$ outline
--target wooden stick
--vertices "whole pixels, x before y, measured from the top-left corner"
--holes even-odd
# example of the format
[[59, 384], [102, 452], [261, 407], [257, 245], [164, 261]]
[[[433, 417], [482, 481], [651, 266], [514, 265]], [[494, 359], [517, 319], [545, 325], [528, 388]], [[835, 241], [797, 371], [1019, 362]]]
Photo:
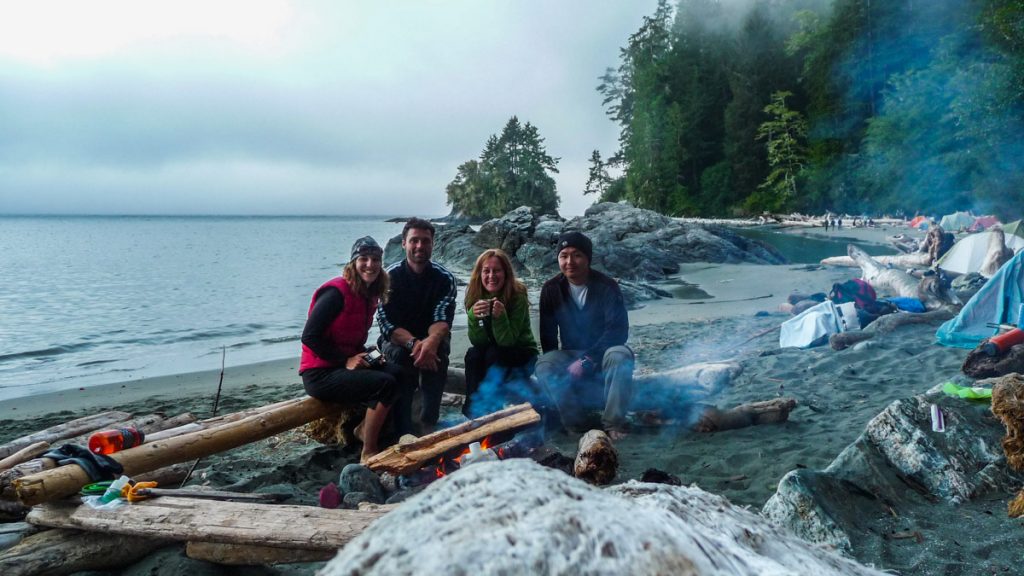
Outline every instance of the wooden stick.
[[50, 445], [47, 441], [40, 441], [24, 448], [0, 461], [0, 471], [5, 470], [41, 455], [49, 449]]
[[189, 541], [186, 546], [186, 555], [190, 558], [225, 565], [269, 565], [326, 561], [336, 555], [336, 550], [305, 550], [263, 546], [235, 544]]
[[0, 572], [6, 576], [63, 575], [84, 571], [107, 570], [119, 568], [133, 563], [160, 547], [165, 546], [168, 542], [131, 535], [118, 535], [84, 532], [76, 530], [49, 530], [29, 536], [0, 555]]
[[376, 472], [386, 471], [396, 475], [405, 475], [420, 468], [426, 463], [460, 446], [466, 446], [473, 442], [481, 440], [497, 432], [512, 431], [530, 426], [540, 421], [540, 416], [529, 403], [524, 403], [420, 438], [409, 444], [390, 447], [372, 457], [366, 462], [366, 466]]
[[794, 398], [778, 398], [770, 400], [748, 403], [723, 411], [711, 406], [705, 410], [694, 427], [697, 432], [711, 432], [745, 427], [770, 423], [780, 423], [788, 420], [788, 415], [795, 407], [797, 403]]
[[73, 437], [86, 432], [99, 429], [104, 426], [131, 418], [131, 414], [119, 411], [111, 411], [76, 419], [18, 438], [0, 446], [0, 458], [5, 458], [25, 447], [40, 441], [44, 441], [54, 444], [60, 440]]
[[59, 528], [75, 528], [119, 534], [186, 541], [200, 541], [277, 547], [294, 549], [335, 551], [360, 533], [388, 510], [357, 510], [329, 509], [307, 506], [228, 502], [182, 498], [158, 498], [112, 509], [96, 509], [69, 501], [52, 502], [33, 508], [26, 521], [34, 524]]
[[[207, 430], [199, 431], [156, 442], [149, 442], [137, 447], [110, 455], [124, 467], [124, 474], [131, 476], [169, 465], [224, 451], [266, 438], [317, 419], [334, 410], [334, 406], [311, 397], [307, 397], [296, 403]], [[72, 495], [90, 481], [86, 472], [77, 464], [69, 464], [58, 468], [23, 477], [14, 481], [17, 497], [25, 505], [30, 506]]]

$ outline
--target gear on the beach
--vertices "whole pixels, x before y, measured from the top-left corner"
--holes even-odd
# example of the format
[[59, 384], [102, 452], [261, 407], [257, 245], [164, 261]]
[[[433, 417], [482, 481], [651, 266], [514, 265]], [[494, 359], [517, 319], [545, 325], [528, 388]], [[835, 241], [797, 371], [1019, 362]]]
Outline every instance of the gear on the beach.
[[47, 452], [42, 457], [55, 460], [58, 466], [77, 464], [84, 470], [93, 482], [114, 479], [123, 472], [123, 467], [120, 463], [106, 455], [92, 453], [87, 448], [72, 444], [64, 444], [58, 448]]

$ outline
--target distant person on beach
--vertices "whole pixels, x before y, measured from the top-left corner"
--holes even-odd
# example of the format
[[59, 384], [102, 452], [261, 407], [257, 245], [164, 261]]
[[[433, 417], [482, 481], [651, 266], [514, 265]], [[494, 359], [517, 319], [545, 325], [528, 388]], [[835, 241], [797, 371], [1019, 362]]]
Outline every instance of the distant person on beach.
[[378, 309], [377, 318], [381, 334], [379, 342], [385, 355], [390, 362], [402, 368], [401, 393], [395, 407], [395, 424], [399, 434], [412, 433], [412, 396], [418, 386], [422, 392], [422, 403], [419, 418], [423, 432], [431, 430], [438, 421], [442, 393], [446, 382], [450, 350], [450, 331], [454, 319], [456, 296], [456, 280], [447, 269], [431, 260], [435, 231], [431, 222], [418, 218], [412, 218], [404, 225], [401, 242], [407, 256], [403, 260], [388, 267], [387, 272], [390, 278], [390, 294], [387, 302]]
[[328, 402], [361, 404], [366, 407], [365, 419], [355, 433], [363, 442], [361, 461], [365, 460], [379, 451], [379, 434], [390, 408], [398, 396], [399, 367], [384, 362], [378, 350], [368, 354], [365, 344], [377, 305], [387, 297], [389, 278], [382, 270], [382, 249], [372, 237], [367, 236], [356, 241], [352, 247], [350, 260], [344, 268], [341, 276], [330, 279], [314, 292], [309, 308], [307, 320], [301, 337], [302, 349], [299, 372], [306, 391], [310, 396]]
[[611, 437], [618, 438], [627, 433], [626, 411], [631, 400], [634, 353], [625, 344], [628, 337], [628, 317], [623, 297], [617, 283], [606, 275], [591, 268], [592, 241], [580, 232], [569, 232], [560, 236], [557, 245], [557, 258], [561, 273], [550, 279], [543, 285], [540, 298], [540, 337], [543, 354], [536, 364], [536, 376], [557, 406], [564, 426], [570, 431], [581, 431], [586, 424], [585, 410], [603, 405], [602, 424]]
[[[471, 345], [465, 356], [466, 398], [462, 412], [470, 418], [482, 415], [471, 410], [474, 403], [479, 403], [484, 414], [499, 409], [508, 401], [523, 401], [531, 398], [529, 377], [532, 373], [539, 350], [530, 327], [529, 303], [525, 285], [516, 279], [509, 257], [501, 249], [490, 249], [483, 252], [476, 261], [465, 294], [465, 307], [468, 318], [468, 334]], [[496, 401], [494, 406], [480, 400]]]

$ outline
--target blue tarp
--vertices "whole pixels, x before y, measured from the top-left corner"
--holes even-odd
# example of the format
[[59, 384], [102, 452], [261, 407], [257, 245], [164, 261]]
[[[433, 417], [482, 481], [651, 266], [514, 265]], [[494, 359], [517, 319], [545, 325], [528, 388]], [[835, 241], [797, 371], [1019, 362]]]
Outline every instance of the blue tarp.
[[988, 324], [1016, 324], [1018, 319], [1018, 308], [1024, 300], [1024, 250], [1003, 265], [997, 272], [967, 303], [956, 317], [948, 321], [938, 328], [936, 335], [938, 343], [947, 346], [965, 348], [974, 348], [983, 340], [996, 334], [998, 330]]

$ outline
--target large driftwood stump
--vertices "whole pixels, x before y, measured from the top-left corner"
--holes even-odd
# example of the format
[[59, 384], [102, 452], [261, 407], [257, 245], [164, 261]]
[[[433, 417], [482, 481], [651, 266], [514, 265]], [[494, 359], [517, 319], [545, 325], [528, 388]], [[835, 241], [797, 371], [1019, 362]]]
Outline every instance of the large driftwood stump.
[[167, 545], [168, 541], [151, 539], [137, 535], [119, 535], [71, 530], [49, 530], [27, 537], [19, 543], [0, 554], [0, 575], [9, 576], [62, 575], [85, 571], [112, 570], [132, 564], [157, 549]]
[[720, 410], [712, 406], [708, 406], [701, 415], [693, 429], [700, 432], [710, 432], [734, 429], [770, 423], [779, 423], [787, 421], [789, 414], [798, 404], [794, 398], [777, 398], [770, 400], [743, 404], [728, 410]]
[[1002, 421], [1006, 429], [1006, 434], [1002, 440], [1002, 445], [1007, 458], [1008, 465], [1015, 470], [1024, 471], [1024, 375], [1013, 373], [1000, 378], [992, 387], [992, 404], [991, 409], [994, 415]]
[[928, 324], [937, 325], [954, 317], [956, 312], [949, 308], [942, 308], [922, 313], [912, 313], [898, 312], [881, 316], [863, 329], [833, 334], [829, 337], [829, 344], [833, 350], [842, 350], [859, 342], [868, 340], [879, 334], [886, 334], [892, 332], [901, 326], [916, 324]]
[[590, 430], [581, 437], [573, 470], [573, 476], [595, 485], [605, 485], [610, 483], [615, 477], [618, 467], [618, 453], [609, 436], [601, 430]]

